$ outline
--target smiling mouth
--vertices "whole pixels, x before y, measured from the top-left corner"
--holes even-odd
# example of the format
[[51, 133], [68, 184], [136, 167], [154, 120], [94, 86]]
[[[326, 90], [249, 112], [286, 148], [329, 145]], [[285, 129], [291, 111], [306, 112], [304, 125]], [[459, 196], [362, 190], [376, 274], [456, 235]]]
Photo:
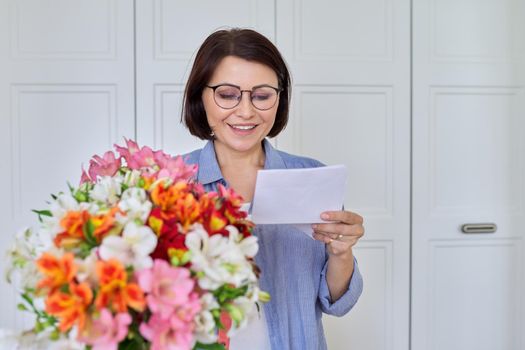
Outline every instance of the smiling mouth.
[[251, 130], [252, 130], [258, 126], [256, 125], [236, 125], [228, 124], [230, 127], [236, 130], [246, 131]]

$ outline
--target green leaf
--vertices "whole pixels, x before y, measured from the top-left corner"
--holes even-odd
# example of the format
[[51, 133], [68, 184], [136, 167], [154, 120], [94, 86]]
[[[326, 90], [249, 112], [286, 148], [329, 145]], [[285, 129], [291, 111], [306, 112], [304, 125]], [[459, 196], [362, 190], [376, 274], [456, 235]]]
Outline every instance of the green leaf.
[[225, 350], [225, 346], [222, 344], [217, 343], [209, 344], [203, 344], [199, 342], [198, 341], [193, 349], [194, 350]]
[[84, 236], [86, 239], [87, 243], [93, 247], [97, 245], [97, 242], [93, 234], [95, 230], [95, 228], [90, 218], [83, 226], [83, 230]]
[[146, 350], [149, 348], [145, 341], [139, 334], [134, 331], [130, 331], [125, 339], [119, 343], [118, 348], [118, 350]]
[[82, 259], [83, 259], [87, 258], [90, 254], [93, 247], [93, 246], [86, 242], [81, 242], [79, 246], [78, 256]]
[[248, 286], [244, 286], [237, 288], [227, 285], [223, 285], [213, 292], [213, 293], [215, 297], [221, 305], [230, 300], [232, 300], [244, 295], [245, 295], [247, 290]]
[[51, 211], [47, 210], [34, 210], [33, 208], [32, 212], [36, 213], [38, 216], [39, 221], [42, 222], [42, 216], [45, 216], [52, 217], [52, 215]]
[[47, 216], [51, 217], [52, 215], [51, 211], [47, 210], [33, 210], [35, 209], [31, 210], [35, 213], [39, 214], [37, 215]]
[[31, 297], [26, 293], [22, 293], [21, 296], [30, 306], [34, 307], [33, 301]]
[[26, 305], [25, 305], [21, 303], [20, 303], [18, 304], [17, 305], [17, 309], [21, 311], [29, 311], [29, 310]]

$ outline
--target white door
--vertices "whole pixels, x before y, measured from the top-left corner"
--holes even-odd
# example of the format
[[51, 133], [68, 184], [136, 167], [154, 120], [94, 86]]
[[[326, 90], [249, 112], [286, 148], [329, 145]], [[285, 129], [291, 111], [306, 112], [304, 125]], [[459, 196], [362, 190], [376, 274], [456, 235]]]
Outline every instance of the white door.
[[[112, 148], [113, 143], [123, 141], [123, 137], [134, 137], [133, 44], [133, 3], [125, 0], [56, 0], [52, 1], [30, 0], [0, 0], [0, 159], [2, 163], [0, 174], [0, 257], [12, 243], [16, 230], [37, 221], [30, 209], [43, 209], [52, 192], [67, 191], [67, 181], [76, 185], [80, 179], [82, 162], [86, 165], [92, 155]], [[0, 295], [2, 299], [0, 317], [0, 328], [22, 328], [24, 313], [16, 312], [16, 303], [13, 288], [4, 281], [3, 274], [5, 258], [0, 260]]]
[[[412, 349], [419, 350], [512, 350], [525, 349], [524, 268], [525, 202], [525, 75], [525, 29], [524, 24], [525, 0], [488, 0], [484, 1], [456, 0], [440, 1], [422, 0], [414, 2], [413, 17], [414, 72], [413, 93], [413, 206], [412, 265], [413, 280], [412, 301]], [[497, 231], [490, 233], [462, 233], [463, 224], [497, 224]]]
[[345, 200], [345, 207], [364, 216], [366, 232], [355, 251], [364, 279], [364, 292], [356, 307], [343, 318], [325, 316], [323, 320], [329, 349], [338, 350], [408, 350], [409, 319], [410, 191], [410, 6], [409, 0], [325, 1], [277, 1], [277, 42], [291, 68], [294, 85], [290, 123], [283, 135], [278, 137], [277, 146], [283, 150], [316, 158], [328, 164], [346, 164], [350, 174]]

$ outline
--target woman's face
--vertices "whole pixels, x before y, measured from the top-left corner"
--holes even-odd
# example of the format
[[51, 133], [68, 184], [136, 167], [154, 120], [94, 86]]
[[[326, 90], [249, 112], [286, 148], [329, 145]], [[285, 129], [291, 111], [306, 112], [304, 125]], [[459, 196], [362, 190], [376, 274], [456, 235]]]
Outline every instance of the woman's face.
[[[269, 110], [260, 110], [255, 108], [251, 102], [249, 92], [244, 92], [239, 104], [231, 109], [222, 108], [216, 104], [213, 89], [206, 87], [203, 91], [202, 97], [208, 123], [215, 135], [215, 144], [219, 143], [227, 149], [238, 152], [249, 152], [261, 147], [261, 141], [268, 135], [274, 124], [279, 101], [277, 96], [277, 102]], [[223, 84], [229, 84], [237, 86], [242, 90], [251, 90], [255, 87], [265, 85], [278, 88], [278, 81], [276, 73], [268, 66], [258, 63], [249, 61], [233, 56], [226, 56], [219, 64], [207, 85], [212, 86]]]

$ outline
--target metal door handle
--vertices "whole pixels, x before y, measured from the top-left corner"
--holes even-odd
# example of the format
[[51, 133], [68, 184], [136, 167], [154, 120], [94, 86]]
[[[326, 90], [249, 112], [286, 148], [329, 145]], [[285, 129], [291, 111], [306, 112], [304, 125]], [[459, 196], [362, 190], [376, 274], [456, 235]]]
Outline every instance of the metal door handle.
[[466, 224], [462, 225], [461, 229], [463, 233], [469, 234], [484, 233], [495, 233], [497, 229], [497, 225], [494, 223], [474, 223], [472, 224]]

